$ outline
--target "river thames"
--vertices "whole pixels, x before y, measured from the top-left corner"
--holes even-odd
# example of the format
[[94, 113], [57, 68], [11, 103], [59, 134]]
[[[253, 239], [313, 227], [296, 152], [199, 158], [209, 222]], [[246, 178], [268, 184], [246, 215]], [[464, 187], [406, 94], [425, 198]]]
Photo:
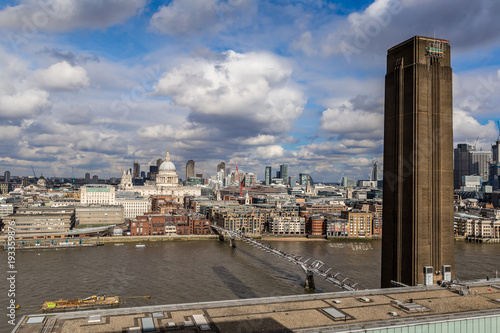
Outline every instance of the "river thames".
[[[125, 298], [122, 307], [181, 303], [300, 294], [305, 292], [303, 287], [305, 275], [300, 267], [242, 242], [237, 241], [237, 248], [230, 248], [227, 241], [204, 240], [200, 241], [174, 241], [145, 243], [147, 248], [135, 248], [135, 243], [126, 243], [120, 247], [108, 242], [105, 246], [90, 248], [77, 248], [56, 250], [20, 251], [16, 252], [16, 303], [22, 307], [16, 314], [19, 320], [23, 314], [35, 313], [45, 301], [79, 298], [96, 294], [116, 295], [125, 297], [151, 295], [151, 299], [135, 298]], [[323, 261], [326, 266], [359, 284], [361, 288], [378, 288], [380, 283], [381, 240], [367, 241], [265, 241], [275, 248], [304, 257]], [[494, 277], [496, 269], [500, 271], [500, 244], [487, 244], [455, 242], [456, 278], [463, 280]], [[316, 292], [331, 292], [340, 290], [316, 276]], [[1, 286], [3, 309], [7, 306], [7, 282]], [[4, 314], [0, 327], [6, 327], [10, 331]], [[2, 274], [7, 274], [5, 267]]]

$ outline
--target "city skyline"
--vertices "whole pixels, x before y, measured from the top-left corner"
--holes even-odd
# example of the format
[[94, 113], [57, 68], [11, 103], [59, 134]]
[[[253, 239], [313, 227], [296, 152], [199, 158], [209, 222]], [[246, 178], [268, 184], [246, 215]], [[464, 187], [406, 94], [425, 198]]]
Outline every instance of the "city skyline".
[[135, 159], [141, 166], [154, 165], [168, 144], [172, 151], [172, 160], [178, 168], [191, 159], [195, 161], [197, 172], [214, 176], [217, 163], [237, 161], [239, 167], [247, 172], [258, 172], [259, 180], [263, 180], [265, 165], [289, 164], [290, 174], [310, 173], [316, 181], [337, 182], [341, 175], [366, 180], [374, 161], [382, 162], [383, 118], [383, 78], [387, 48], [414, 35], [446, 35], [453, 46], [452, 60], [454, 91], [454, 144], [477, 141], [478, 148], [491, 150], [491, 142], [498, 137], [496, 126], [500, 92], [500, 34], [496, 17], [500, 10], [500, 4], [481, 1], [474, 3], [448, 0], [430, 3], [413, 1], [299, 2], [220, 1], [178, 0], [164, 2], [137, 0], [121, 3], [99, 1], [85, 2], [49, 0], [43, 5], [35, 0], [5, 1], [0, 6], [0, 66], [2, 74], [0, 78], [0, 172], [8, 170], [14, 175], [31, 175], [31, 166], [47, 177], [77, 175], [88, 173], [102, 177], [119, 177], [123, 169], [131, 167]]

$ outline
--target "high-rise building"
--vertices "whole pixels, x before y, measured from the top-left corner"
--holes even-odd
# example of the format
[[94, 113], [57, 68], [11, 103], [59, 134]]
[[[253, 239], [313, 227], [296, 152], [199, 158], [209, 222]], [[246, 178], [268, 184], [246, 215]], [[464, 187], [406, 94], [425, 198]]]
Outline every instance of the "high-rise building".
[[99, 183], [99, 179], [97, 175], [94, 175], [92, 179], [92, 183], [94, 184], [98, 184]]
[[190, 177], [194, 177], [195, 175], [195, 164], [194, 160], [189, 160], [186, 164], [186, 181], [189, 180]]
[[385, 79], [384, 152], [383, 191], [384, 204], [383, 208], [382, 287], [390, 287], [393, 280], [412, 286], [419, 284], [429, 285], [441, 280], [450, 280], [454, 273], [453, 167], [452, 75], [452, 69], [450, 65], [450, 43], [444, 40], [416, 36], [389, 49], [387, 56], [387, 73]]
[[11, 174], [10, 171], [5, 171], [4, 174], [4, 182], [9, 183], [10, 181]]
[[247, 187], [251, 187], [256, 185], [256, 174], [252, 173], [247, 173], [244, 178], [244, 186]]
[[340, 183], [340, 186], [345, 187], [355, 187], [357, 185], [356, 180], [343, 176]]
[[218, 164], [217, 167], [217, 172], [221, 172], [222, 171], [224, 175], [223, 178], [225, 175], [225, 169], [226, 167], [225, 162], [222, 162]]
[[463, 176], [471, 175], [470, 165], [471, 167], [470, 153], [472, 150], [472, 146], [463, 142], [462, 144], [457, 144], [457, 148], [454, 149], [454, 166], [453, 170], [454, 174], [454, 188], [459, 189], [463, 184]]
[[288, 184], [289, 179], [288, 178], [288, 164], [283, 164], [281, 165], [280, 166], [280, 178], [282, 178], [284, 184]]
[[374, 162], [372, 167], [371, 178], [370, 180], [373, 181], [377, 181], [382, 180], [382, 173], [380, 164], [378, 162]]
[[489, 178], [489, 164], [492, 155], [490, 151], [476, 151], [474, 147], [466, 143], [457, 144], [457, 148], [454, 149], [454, 188], [459, 189], [465, 185], [464, 182], [465, 176], [480, 176], [483, 182], [488, 182]]
[[481, 177], [482, 182], [487, 183], [489, 179], [489, 163], [492, 159], [492, 155], [491, 151], [470, 151], [470, 175], [476, 175]]
[[[300, 173], [299, 176], [299, 185], [307, 185], [308, 181], [312, 178], [310, 178], [310, 175], [306, 173]], [[311, 184], [312, 184], [312, 180], [311, 180]]]
[[499, 190], [500, 188], [500, 137], [492, 146], [492, 160], [490, 165], [489, 178], [489, 184], [492, 186], [493, 190]]
[[271, 184], [272, 180], [272, 167], [270, 166], [266, 166], [265, 169], [265, 185], [269, 186]]
[[156, 164], [156, 166], [158, 169], [163, 162], [163, 159], [159, 158], [161, 159], [157, 159]]
[[85, 173], [85, 183], [89, 184], [91, 181], [90, 173]]
[[133, 178], [139, 178], [140, 176], [140, 167], [139, 163], [134, 161], [133, 166]]

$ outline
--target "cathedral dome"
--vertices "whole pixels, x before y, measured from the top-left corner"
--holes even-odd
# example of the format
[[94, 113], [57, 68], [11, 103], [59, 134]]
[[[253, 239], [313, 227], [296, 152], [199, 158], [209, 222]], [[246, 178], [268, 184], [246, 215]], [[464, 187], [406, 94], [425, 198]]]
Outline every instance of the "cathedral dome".
[[165, 161], [160, 165], [159, 170], [160, 171], [176, 171], [176, 168], [174, 164], [170, 161]]
[[176, 167], [175, 166], [170, 160], [170, 155], [168, 149], [165, 157], [165, 161], [160, 165], [159, 170], [160, 171], [176, 171]]

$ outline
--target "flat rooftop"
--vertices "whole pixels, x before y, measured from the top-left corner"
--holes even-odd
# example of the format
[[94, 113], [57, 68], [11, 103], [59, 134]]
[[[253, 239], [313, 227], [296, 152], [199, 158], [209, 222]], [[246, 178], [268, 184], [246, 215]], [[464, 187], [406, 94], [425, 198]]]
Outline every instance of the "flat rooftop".
[[82, 311], [48, 314], [38, 314], [23, 316], [13, 332], [19, 333], [34, 332], [216, 332], [346, 332], [372, 330], [384, 330], [388, 328], [411, 326], [446, 324], [463, 321], [486, 320], [493, 320], [495, 326], [490, 326], [494, 333], [500, 326], [500, 278], [488, 281], [476, 282], [450, 288], [436, 286], [430, 287], [412, 287], [301, 295], [225, 301], [110, 309], [106, 310]]

